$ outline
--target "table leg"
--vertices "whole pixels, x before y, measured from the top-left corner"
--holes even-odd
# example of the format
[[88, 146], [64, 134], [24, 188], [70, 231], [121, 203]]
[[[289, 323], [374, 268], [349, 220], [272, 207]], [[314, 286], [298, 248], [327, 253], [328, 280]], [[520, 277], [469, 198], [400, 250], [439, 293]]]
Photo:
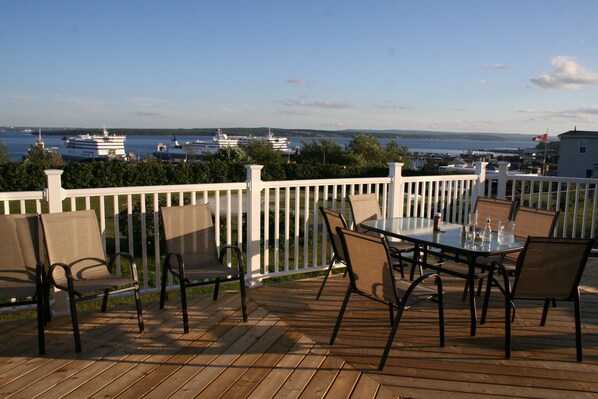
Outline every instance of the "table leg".
[[475, 275], [476, 255], [470, 257], [470, 260], [468, 274], [468, 285], [469, 297], [471, 320], [471, 326], [470, 335], [475, 337], [476, 333], [477, 317], [476, 311], [475, 292]]

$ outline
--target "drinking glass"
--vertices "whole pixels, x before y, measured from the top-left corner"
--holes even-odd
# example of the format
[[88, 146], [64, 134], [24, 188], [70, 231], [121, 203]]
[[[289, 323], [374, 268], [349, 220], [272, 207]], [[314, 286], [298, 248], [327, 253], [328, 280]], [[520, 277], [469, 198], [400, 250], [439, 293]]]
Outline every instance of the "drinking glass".
[[506, 221], [500, 220], [498, 226], [498, 241], [499, 245], [506, 245], [510, 246], [514, 242], [515, 234], [515, 223], [511, 221], [505, 220]]

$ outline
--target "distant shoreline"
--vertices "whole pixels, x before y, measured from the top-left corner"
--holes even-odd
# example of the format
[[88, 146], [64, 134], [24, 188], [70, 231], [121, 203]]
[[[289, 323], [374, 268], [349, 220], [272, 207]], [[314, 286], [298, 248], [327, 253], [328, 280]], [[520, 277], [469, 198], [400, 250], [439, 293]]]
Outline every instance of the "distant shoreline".
[[[324, 138], [345, 137], [351, 137], [357, 134], [372, 134], [379, 138], [393, 138], [400, 139], [404, 138], [415, 139], [448, 140], [460, 140], [464, 139], [482, 141], [519, 141], [530, 140], [537, 135], [520, 133], [458, 132], [448, 132], [409, 130], [393, 130], [349, 129], [340, 131], [336, 130], [290, 129], [284, 129], [272, 128], [272, 133], [278, 136], [297, 137], [320, 137]], [[165, 128], [156, 129], [122, 128], [107, 128], [112, 133], [130, 136], [162, 136], [174, 134], [184, 136], [209, 136], [214, 134], [216, 128], [169, 129]], [[55, 135], [70, 136], [88, 133], [100, 132], [101, 128], [41, 128], [43, 135]], [[265, 136], [268, 131], [268, 127], [258, 128], [223, 128], [224, 132], [230, 135], [251, 136]], [[39, 131], [40, 127], [0, 127], [0, 133], [12, 133], [35, 134]]]

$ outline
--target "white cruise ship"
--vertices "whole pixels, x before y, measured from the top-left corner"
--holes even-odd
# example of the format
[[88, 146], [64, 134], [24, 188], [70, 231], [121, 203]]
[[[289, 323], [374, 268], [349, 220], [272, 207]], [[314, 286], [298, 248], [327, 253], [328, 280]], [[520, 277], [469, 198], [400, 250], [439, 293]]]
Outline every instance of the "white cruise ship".
[[156, 150], [152, 153], [156, 157], [165, 160], [187, 160], [196, 159], [205, 154], [213, 154], [223, 148], [230, 147], [234, 147], [246, 145], [252, 142], [259, 141], [270, 143], [275, 150], [283, 152], [285, 154], [290, 154], [294, 151], [289, 148], [290, 139], [283, 137], [275, 137], [269, 128], [267, 136], [229, 136], [222, 131], [223, 130], [218, 128], [212, 140], [201, 140], [187, 141], [180, 145], [174, 134], [169, 146], [163, 143], [158, 144]]
[[126, 159], [124, 143], [127, 136], [123, 135], [109, 134], [108, 130], [104, 127], [103, 134], [85, 134], [72, 137], [64, 137], [62, 146], [59, 149], [59, 153], [64, 160], [71, 161], [112, 160], [115, 159]]

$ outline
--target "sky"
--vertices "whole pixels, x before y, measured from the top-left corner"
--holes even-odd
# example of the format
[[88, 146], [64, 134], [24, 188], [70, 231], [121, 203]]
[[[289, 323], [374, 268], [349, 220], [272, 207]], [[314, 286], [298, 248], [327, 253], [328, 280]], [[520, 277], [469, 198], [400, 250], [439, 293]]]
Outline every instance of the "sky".
[[1, 0], [0, 11], [0, 126], [168, 128], [266, 127], [296, 129], [386, 129], [544, 134], [556, 135], [569, 130], [598, 130], [598, 1], [594, 0], [391, 0], [245, 0], [114, 0]]

